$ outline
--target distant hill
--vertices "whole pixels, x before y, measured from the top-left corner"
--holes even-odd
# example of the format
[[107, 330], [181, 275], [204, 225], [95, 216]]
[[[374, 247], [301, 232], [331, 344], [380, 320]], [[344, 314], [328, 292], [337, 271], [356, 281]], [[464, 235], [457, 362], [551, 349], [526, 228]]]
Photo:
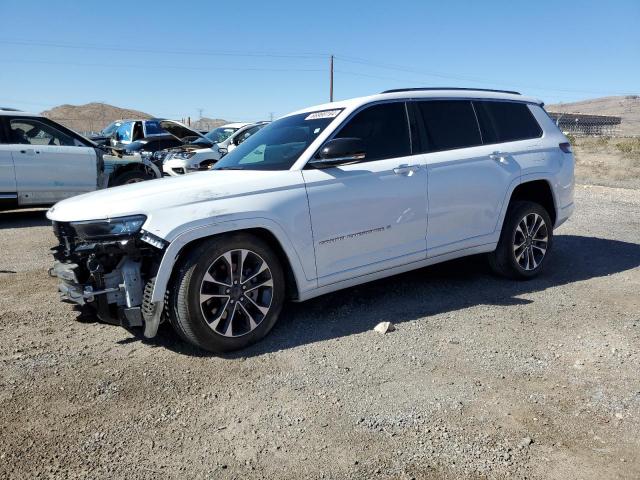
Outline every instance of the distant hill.
[[[66, 104], [55, 107], [41, 113], [46, 117], [58, 122], [77, 132], [97, 132], [113, 121], [123, 119], [140, 119], [153, 118], [154, 116], [150, 114], [132, 109], [122, 108], [103, 103], [92, 102], [84, 105], [72, 105]], [[192, 128], [199, 130], [210, 130], [218, 126], [228, 123], [226, 120], [222, 119], [204, 117], [196, 121], [192, 121]], [[187, 119], [184, 119], [186, 125]]]
[[230, 122], [223, 119], [219, 119], [203, 117], [197, 121], [192, 120], [191, 125], [192, 128], [198, 130], [205, 130], [209, 131], [219, 126]]
[[82, 132], [99, 131], [108, 124], [115, 120], [131, 118], [152, 118], [151, 114], [131, 109], [121, 108], [107, 104], [94, 102], [83, 105], [71, 105], [67, 104], [58, 106], [46, 111], [42, 112], [43, 115], [60, 123], [75, 131]]
[[622, 118], [622, 122], [620, 126], [620, 134], [624, 136], [635, 135], [640, 135], [640, 96], [635, 95], [631, 96], [614, 96], [591, 99], [577, 102], [548, 105], [544, 106], [548, 112], [560, 112], [618, 116]]

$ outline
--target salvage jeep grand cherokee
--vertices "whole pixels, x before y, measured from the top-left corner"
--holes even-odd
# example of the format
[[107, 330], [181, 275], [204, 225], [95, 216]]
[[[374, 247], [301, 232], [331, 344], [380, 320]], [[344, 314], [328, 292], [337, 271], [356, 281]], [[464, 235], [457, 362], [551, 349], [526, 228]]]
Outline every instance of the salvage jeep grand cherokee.
[[406, 89], [304, 109], [281, 118], [255, 134], [216, 164], [212, 171], [116, 188], [61, 201], [48, 212], [60, 244], [55, 251], [55, 271], [63, 299], [93, 308], [102, 320], [143, 327], [146, 338], [155, 336], [160, 322], [166, 319], [184, 339], [204, 349], [220, 352], [242, 348], [265, 336], [275, 324], [286, 298], [300, 301], [343, 288], [466, 255], [487, 253], [496, 272], [524, 280], [540, 273], [552, 244], [553, 232], [573, 211], [574, 161], [569, 144], [538, 101], [512, 92], [459, 89]]

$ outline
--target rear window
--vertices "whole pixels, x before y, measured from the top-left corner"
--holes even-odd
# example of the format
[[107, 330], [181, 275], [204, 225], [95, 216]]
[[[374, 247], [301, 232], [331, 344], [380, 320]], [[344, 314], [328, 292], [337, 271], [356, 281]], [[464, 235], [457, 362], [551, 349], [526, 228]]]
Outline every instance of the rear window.
[[526, 104], [510, 102], [484, 101], [474, 101], [474, 103], [480, 124], [484, 143], [487, 144], [505, 142], [537, 138], [542, 135], [542, 130]]
[[423, 124], [423, 132], [420, 151], [425, 152], [431, 152], [476, 146], [482, 144], [479, 128], [471, 102], [466, 100], [451, 100], [443, 101], [435, 100], [429, 101], [416, 102], [417, 113]]
[[158, 121], [146, 121], [145, 124], [146, 135], [163, 134], [167, 133], [166, 132], [160, 125]]

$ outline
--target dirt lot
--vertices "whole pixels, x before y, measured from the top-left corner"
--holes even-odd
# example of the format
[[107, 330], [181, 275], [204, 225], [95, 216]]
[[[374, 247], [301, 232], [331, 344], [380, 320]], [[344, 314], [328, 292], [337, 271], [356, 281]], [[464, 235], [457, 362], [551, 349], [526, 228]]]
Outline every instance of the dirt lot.
[[571, 141], [576, 157], [576, 179], [581, 183], [617, 187], [640, 189], [640, 137], [573, 137]]
[[[577, 188], [577, 212], [570, 222], [558, 229], [552, 263], [540, 279], [516, 283], [491, 276], [482, 258], [472, 258], [418, 271], [287, 307], [271, 337], [250, 349], [225, 358], [205, 355], [185, 345], [166, 327], [154, 341], [145, 341], [116, 326], [77, 322], [71, 307], [58, 301], [54, 281], [46, 275], [50, 260], [47, 249], [55, 242], [42, 212], [0, 214], [0, 478], [381, 478], [490, 478], [569, 479], [640, 478], [640, 191], [584, 186]], [[384, 336], [371, 330], [383, 320], [395, 321], [398, 330]]]

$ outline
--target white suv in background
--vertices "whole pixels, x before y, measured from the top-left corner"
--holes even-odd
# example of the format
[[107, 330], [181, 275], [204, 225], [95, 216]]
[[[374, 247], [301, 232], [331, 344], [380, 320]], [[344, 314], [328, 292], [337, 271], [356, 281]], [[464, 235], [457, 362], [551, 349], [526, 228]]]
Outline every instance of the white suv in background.
[[145, 336], [152, 337], [165, 317], [183, 338], [202, 348], [218, 352], [239, 349], [264, 337], [276, 323], [285, 299], [300, 301], [351, 286], [455, 258], [484, 253], [497, 273], [516, 279], [528, 279], [539, 274], [548, 260], [555, 229], [569, 218], [574, 208], [574, 158], [568, 141], [537, 100], [512, 92], [462, 89], [404, 89], [307, 108], [278, 119], [241, 144], [214, 166], [213, 171], [93, 193], [60, 202], [48, 212], [59, 240], [53, 271], [59, 278], [63, 299], [91, 307], [102, 320], [143, 327]]
[[196, 143], [176, 148], [169, 151], [164, 158], [163, 167], [164, 174], [171, 176], [176, 176], [195, 171], [207, 170], [229, 152], [233, 150], [245, 140], [265, 126], [269, 122], [258, 122], [256, 123], [233, 123], [219, 127], [205, 135], [207, 139], [214, 142], [214, 146], [202, 148]]
[[160, 177], [161, 173], [153, 164], [139, 157], [120, 157], [108, 154], [111, 149], [99, 145], [56, 122], [41, 115], [23, 112], [14, 109], [0, 108], [0, 209], [49, 205], [66, 198], [98, 189]]

